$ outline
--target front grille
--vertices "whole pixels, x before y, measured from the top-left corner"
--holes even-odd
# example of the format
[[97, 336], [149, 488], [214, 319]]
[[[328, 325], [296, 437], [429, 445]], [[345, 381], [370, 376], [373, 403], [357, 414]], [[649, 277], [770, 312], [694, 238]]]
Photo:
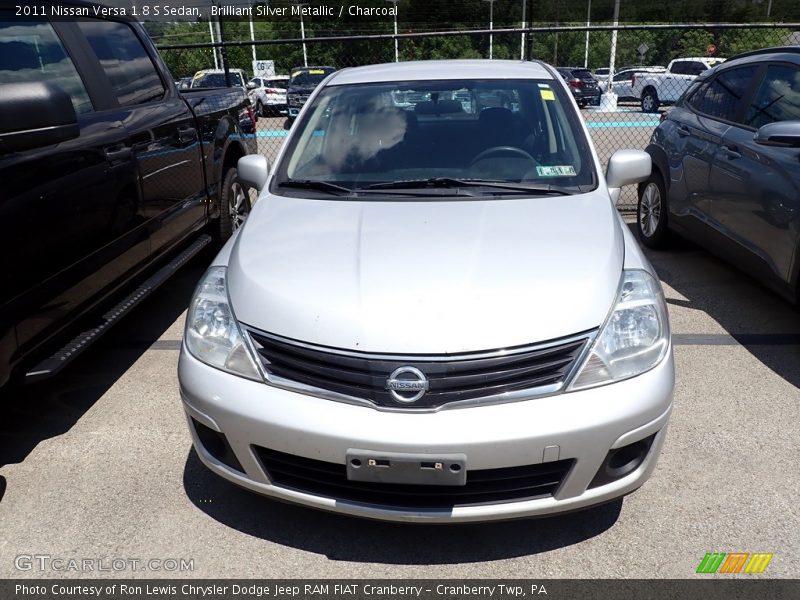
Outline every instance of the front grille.
[[[443, 356], [401, 357], [390, 355], [355, 353], [344, 354], [327, 349], [303, 346], [259, 332], [249, 331], [264, 368], [272, 375], [316, 389], [369, 401], [378, 406], [429, 409], [460, 401], [497, 396], [522, 390], [535, 390], [539, 388], [555, 391], [564, 380], [589, 339], [588, 334], [560, 341], [530, 347], [514, 348], [482, 354], [470, 353]], [[387, 388], [387, 381], [392, 373], [400, 367], [412, 367], [422, 372], [428, 380], [428, 391], [412, 403], [400, 401]], [[407, 399], [414, 393], [401, 394]]]
[[301, 95], [295, 95], [289, 96], [288, 102], [292, 106], [303, 106], [310, 96], [310, 94], [305, 94]]
[[533, 465], [468, 471], [466, 486], [442, 486], [380, 483], [347, 480], [346, 465], [310, 459], [255, 446], [253, 447], [274, 485], [288, 489], [339, 500], [345, 500], [395, 508], [406, 508], [449, 509], [453, 507], [529, 500], [552, 496], [569, 471], [574, 461], [570, 459]]

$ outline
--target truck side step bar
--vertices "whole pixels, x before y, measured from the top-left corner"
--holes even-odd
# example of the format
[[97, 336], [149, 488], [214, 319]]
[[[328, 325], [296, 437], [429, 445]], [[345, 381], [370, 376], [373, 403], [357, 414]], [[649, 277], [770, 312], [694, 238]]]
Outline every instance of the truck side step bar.
[[202, 235], [188, 247], [167, 264], [160, 269], [125, 298], [103, 315], [101, 324], [80, 333], [62, 348], [41, 362], [37, 366], [26, 373], [25, 382], [30, 383], [53, 376], [66, 366], [106, 332], [109, 328], [141, 302], [206, 246], [212, 242], [212, 238], [207, 235]]

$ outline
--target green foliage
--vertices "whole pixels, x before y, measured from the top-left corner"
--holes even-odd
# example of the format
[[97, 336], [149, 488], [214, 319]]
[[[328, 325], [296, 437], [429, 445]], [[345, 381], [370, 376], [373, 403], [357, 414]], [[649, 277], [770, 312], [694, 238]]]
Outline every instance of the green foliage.
[[[619, 30], [615, 63], [616, 68], [636, 64], [665, 65], [674, 58], [682, 56], [705, 56], [710, 43], [717, 47], [717, 56], [728, 57], [747, 50], [785, 44], [791, 31], [785, 28], [747, 29], [701, 28], [693, 29], [645, 29]], [[319, 43], [310, 40], [334, 35], [389, 34], [393, 31], [393, 19], [366, 20], [345, 16], [341, 18], [314, 18], [305, 20], [306, 46], [309, 64], [322, 64], [342, 67], [394, 61], [393, 39], [344, 41]], [[559, 65], [584, 65], [586, 33], [582, 31], [556, 32], [547, 30], [554, 25], [584, 26], [586, 21], [586, 0], [527, 0], [528, 17], [533, 10], [535, 26], [542, 29], [529, 36], [525, 55]], [[624, 24], [674, 20], [678, 14], [682, 22], [750, 22], [766, 19], [766, 0], [676, 0], [660, 3], [626, 1], [622, 2], [620, 19]], [[448, 3], [425, 0], [400, 0], [399, 28], [401, 33], [450, 30], [467, 31], [488, 27], [488, 4], [480, 0], [462, 0]], [[398, 40], [400, 61], [446, 58], [488, 58], [489, 35], [469, 35], [424, 37]], [[158, 46], [210, 42], [208, 22], [146, 23]], [[192, 76], [196, 70], [214, 67], [214, 53], [208, 48], [163, 50], [162, 55], [176, 77]], [[257, 59], [275, 61], [277, 73], [286, 73], [303, 62], [303, 46], [296, 41], [290, 43], [263, 44], [256, 47]], [[254, 24], [256, 40], [298, 40], [300, 35], [299, 19], [271, 20], [257, 19]], [[589, 35], [588, 67], [594, 69], [610, 65], [611, 31], [592, 31]], [[495, 28], [519, 27], [522, 15], [522, 0], [496, 0], [493, 14]], [[518, 59], [520, 55], [520, 34], [493, 34], [493, 57], [499, 59]], [[229, 66], [251, 72], [253, 55], [251, 45], [226, 46]], [[241, 20], [226, 20], [224, 26], [225, 40], [229, 42], [250, 41], [249, 22]], [[795, 0], [773, 0], [772, 18], [800, 18], [800, 3]], [[592, 0], [592, 24], [608, 25], [613, 13], [613, 0]], [[364, 0], [364, 4], [384, 5], [384, 0]], [[643, 42], [648, 48], [643, 57], [637, 50]]]

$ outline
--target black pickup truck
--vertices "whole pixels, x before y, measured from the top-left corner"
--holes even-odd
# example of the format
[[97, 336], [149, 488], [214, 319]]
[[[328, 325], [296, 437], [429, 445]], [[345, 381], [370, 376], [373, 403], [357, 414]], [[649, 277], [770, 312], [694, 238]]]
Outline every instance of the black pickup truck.
[[[19, 14], [19, 9], [0, 2], [0, 255], [3, 261], [0, 288], [0, 387], [17, 374], [32, 381], [55, 373], [206, 244], [229, 236], [249, 211], [249, 196], [237, 180], [237, 159], [255, 151], [255, 121], [247, 96], [240, 87], [179, 92], [142, 25], [130, 19], [83, 17], [70, 20], [51, 18], [48, 2], [36, 2], [40, 14]], [[92, 8], [77, 0], [57, 4]]]

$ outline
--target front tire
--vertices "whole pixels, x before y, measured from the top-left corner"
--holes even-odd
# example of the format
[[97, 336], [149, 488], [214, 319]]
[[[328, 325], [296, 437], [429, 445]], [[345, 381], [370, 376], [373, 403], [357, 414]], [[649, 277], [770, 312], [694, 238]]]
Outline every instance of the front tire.
[[658, 171], [653, 171], [648, 179], [639, 185], [639, 198], [637, 208], [637, 231], [640, 241], [649, 248], [663, 248], [666, 244], [668, 233], [667, 225], [668, 215], [666, 192], [662, 177]]
[[267, 117], [268, 115], [266, 110], [263, 104], [259, 101], [258, 100], [256, 107], [256, 112], [259, 116], [263, 117]]
[[225, 174], [220, 193], [219, 239], [223, 242], [229, 238], [233, 232], [243, 225], [251, 209], [249, 192], [239, 181], [237, 167], [230, 167]]
[[644, 92], [641, 99], [641, 104], [642, 112], [647, 113], [653, 113], [657, 112], [660, 105], [657, 93], [653, 88], [647, 88]]

